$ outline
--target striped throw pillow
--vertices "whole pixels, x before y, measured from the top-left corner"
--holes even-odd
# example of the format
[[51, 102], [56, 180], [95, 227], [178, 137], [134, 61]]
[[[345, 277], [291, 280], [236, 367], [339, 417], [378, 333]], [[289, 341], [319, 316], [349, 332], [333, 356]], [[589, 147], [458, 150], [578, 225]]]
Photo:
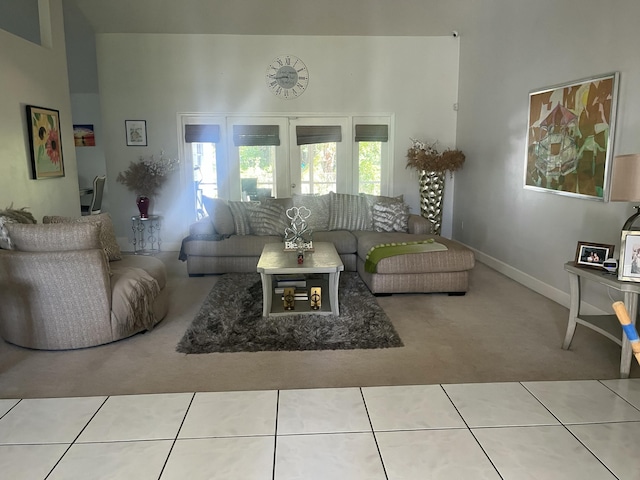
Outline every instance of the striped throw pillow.
[[361, 230], [372, 230], [372, 222], [369, 207], [365, 196], [346, 194], [341, 194], [330, 192], [330, 207], [329, 230], [348, 230], [352, 231]]

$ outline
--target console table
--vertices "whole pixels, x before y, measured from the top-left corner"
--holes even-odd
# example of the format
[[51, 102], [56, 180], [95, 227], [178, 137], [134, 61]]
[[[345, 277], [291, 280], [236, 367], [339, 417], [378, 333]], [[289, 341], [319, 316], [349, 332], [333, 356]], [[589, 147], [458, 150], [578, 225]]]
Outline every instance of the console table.
[[161, 217], [157, 215], [149, 215], [146, 219], [139, 216], [131, 216], [133, 236], [133, 246], [135, 254], [149, 255], [160, 251], [161, 241], [160, 235], [161, 225]]
[[563, 268], [569, 273], [570, 287], [570, 311], [567, 329], [562, 348], [569, 349], [577, 324], [583, 325], [603, 335], [622, 347], [620, 367], [620, 378], [629, 378], [632, 356], [632, 349], [615, 314], [607, 315], [584, 315], [580, 314], [581, 292], [581, 281], [592, 281], [623, 293], [623, 301], [633, 323], [635, 324], [638, 311], [638, 296], [640, 292], [640, 283], [621, 281], [615, 276], [605, 271], [588, 268], [582, 268], [575, 266], [574, 262], [566, 262]]

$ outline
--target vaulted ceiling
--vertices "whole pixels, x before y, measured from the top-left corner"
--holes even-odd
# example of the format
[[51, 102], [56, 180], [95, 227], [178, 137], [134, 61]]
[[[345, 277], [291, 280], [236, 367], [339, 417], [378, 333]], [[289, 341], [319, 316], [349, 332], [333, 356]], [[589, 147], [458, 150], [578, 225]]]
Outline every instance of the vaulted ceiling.
[[365, 35], [388, 36], [447, 36], [480, 8], [478, 1], [468, 0], [64, 0], [76, 3], [96, 33], [183, 33], [261, 35]]

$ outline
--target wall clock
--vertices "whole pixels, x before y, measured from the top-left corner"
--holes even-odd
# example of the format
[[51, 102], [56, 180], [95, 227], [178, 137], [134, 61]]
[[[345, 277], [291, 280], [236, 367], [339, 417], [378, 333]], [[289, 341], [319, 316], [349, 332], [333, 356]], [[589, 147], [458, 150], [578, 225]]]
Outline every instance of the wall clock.
[[291, 99], [300, 96], [307, 88], [309, 81], [309, 74], [306, 65], [298, 57], [291, 55], [282, 55], [275, 58], [267, 68], [266, 73], [266, 82], [268, 87], [276, 96], [286, 99]]

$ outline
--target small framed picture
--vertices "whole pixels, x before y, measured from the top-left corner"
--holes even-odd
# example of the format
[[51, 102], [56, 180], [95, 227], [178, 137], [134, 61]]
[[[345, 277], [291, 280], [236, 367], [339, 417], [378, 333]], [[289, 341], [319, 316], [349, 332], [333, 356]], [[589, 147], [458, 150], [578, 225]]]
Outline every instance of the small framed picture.
[[613, 245], [603, 244], [588, 242], [578, 242], [575, 259], [576, 266], [580, 266], [598, 268], [603, 268], [606, 260], [612, 257], [615, 246]]
[[618, 272], [618, 280], [640, 282], [640, 231], [622, 231], [620, 258]]
[[126, 134], [126, 138], [127, 146], [147, 146], [147, 139], [146, 120], [126, 120], [125, 123]]

